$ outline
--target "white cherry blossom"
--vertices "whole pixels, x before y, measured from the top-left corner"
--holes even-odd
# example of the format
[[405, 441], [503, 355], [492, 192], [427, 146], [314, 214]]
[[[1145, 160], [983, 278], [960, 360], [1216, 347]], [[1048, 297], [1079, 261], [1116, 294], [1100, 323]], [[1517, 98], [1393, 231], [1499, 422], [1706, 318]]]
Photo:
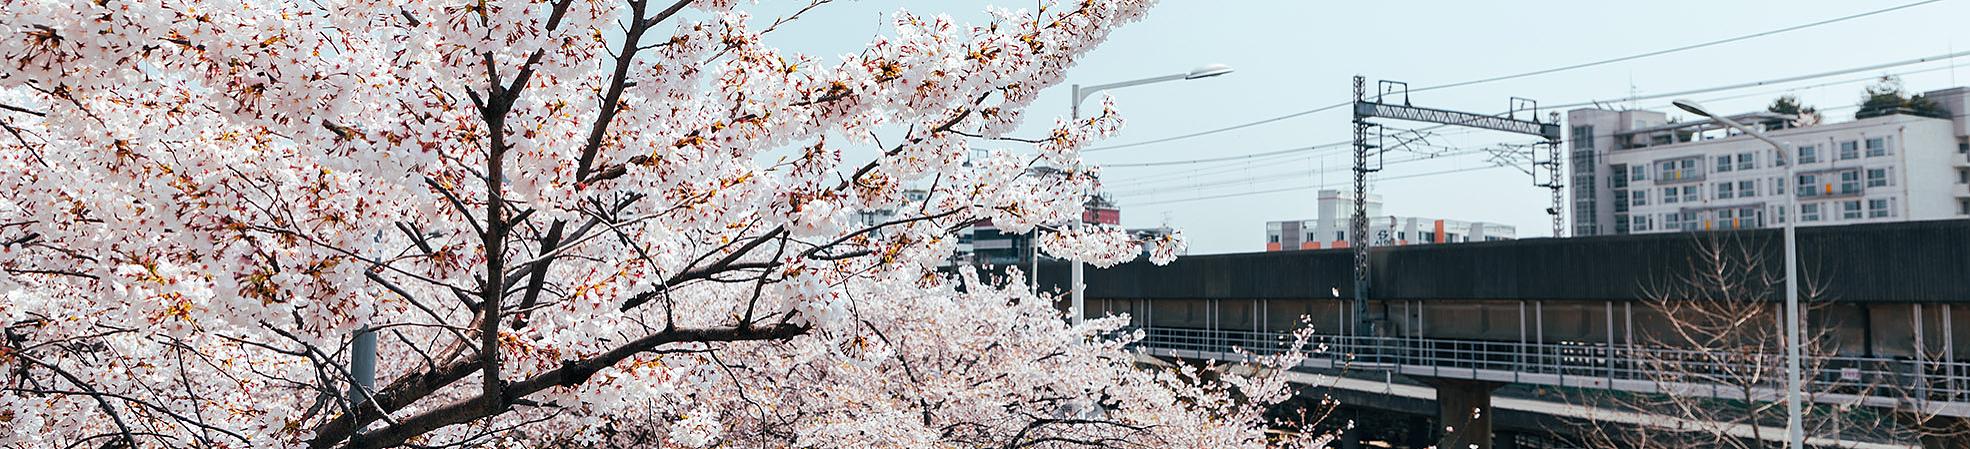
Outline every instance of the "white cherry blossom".
[[[1194, 448], [1267, 446], [1265, 408], [1292, 393], [1280, 376], [1232, 375], [1207, 383], [1183, 372], [1137, 367], [1119, 317], [1070, 328], [1050, 305], [1010, 280], [941, 267], [957, 246], [954, 231], [987, 218], [1007, 229], [1056, 229], [1081, 212], [1096, 171], [1035, 169], [1079, 166], [1079, 149], [1121, 126], [1113, 107], [1082, 121], [1027, 116], [1027, 106], [1114, 29], [1142, 18], [1148, 0], [1049, 1], [987, 11], [983, 24], [903, 11], [865, 45], [828, 57], [786, 52], [771, 45], [778, 20], [736, 0], [475, 2], [406, 0], [67, 2], [0, 0], [0, 447], [394, 447], [1078, 447], [1075, 441]], [[1048, 234], [1047, 251], [1108, 266], [1135, 257], [1144, 243], [1159, 264], [1183, 250], [1180, 237], [1138, 243], [1108, 227]], [[364, 328], [379, 341], [374, 390], [352, 402], [352, 338]], [[1046, 136], [1007, 135], [1027, 120], [1058, 125]], [[1276, 368], [1298, 363], [1291, 352], [1252, 362]], [[889, 218], [875, 224], [857, 218], [876, 210]]]

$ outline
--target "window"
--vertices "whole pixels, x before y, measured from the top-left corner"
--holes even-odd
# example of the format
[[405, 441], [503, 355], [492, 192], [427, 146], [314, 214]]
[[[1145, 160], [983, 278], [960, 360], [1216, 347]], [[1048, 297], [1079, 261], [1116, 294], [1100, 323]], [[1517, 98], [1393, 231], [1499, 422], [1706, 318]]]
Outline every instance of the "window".
[[1650, 230], [1650, 217], [1642, 215], [1632, 216], [1632, 220], [1631, 231], [1646, 231]]
[[1339, 241], [1346, 240], [1345, 231], [1337, 231], [1335, 234], [1335, 241]]
[[1726, 181], [1727, 182], [1720, 182], [1715, 185], [1715, 197], [1718, 199], [1729, 199], [1735, 197], [1734, 188], [1734, 183]]
[[1970, 199], [1959, 199], [1959, 214], [1962, 215], [1970, 216]]
[[1592, 148], [1594, 143], [1593, 130], [1593, 126], [1576, 126], [1571, 129], [1572, 149], [1583, 149]]
[[1970, 143], [1959, 143], [1959, 153], [1970, 153]]
[[[1613, 199], [1614, 202], [1613, 209], [1616, 213], [1627, 212], [1629, 209], [1629, 204], [1630, 196], [1621, 191], [1615, 191]], [[1617, 226], [1626, 225], [1622, 221], [1617, 221]]]
[[1839, 143], [1839, 159], [1842, 160], [1856, 159], [1859, 157], [1858, 144], [1856, 141], [1847, 141]]
[[1798, 146], [1798, 160], [1801, 164], [1818, 162], [1817, 146], [1813, 145]]
[[1959, 170], [1959, 179], [1958, 184], [1970, 184], [1970, 170]]
[[1819, 183], [1819, 175], [1815, 174], [1806, 174], [1802, 175], [1798, 175], [1797, 186], [1797, 196], [1802, 197], [1809, 197], [1820, 196], [1822, 192], [1818, 189]]
[[1638, 165], [1630, 167], [1630, 181], [1638, 181], [1647, 180], [1647, 169], [1643, 166]]
[[1783, 223], [1787, 220], [1786, 209], [1784, 206], [1774, 206], [1772, 215], [1776, 218], [1776, 223]]
[[1756, 191], [1755, 182], [1752, 180], [1744, 180], [1738, 182], [1737, 191], [1738, 191], [1737, 196], [1740, 198], [1752, 197], [1756, 196]]
[[1842, 202], [1842, 218], [1850, 220], [1862, 218], [1861, 204], [1861, 200], [1850, 200]]
[[1754, 207], [1739, 208], [1737, 214], [1741, 221], [1741, 226], [1754, 228], [1763, 226], [1763, 219], [1762, 208]]
[[1891, 202], [1887, 199], [1870, 199], [1868, 202], [1868, 218], [1884, 218], [1890, 216], [1889, 203]]
[[1868, 157], [1873, 157], [1884, 156], [1888, 154], [1888, 146], [1886, 137], [1878, 137], [1874, 138], [1870, 138], [1865, 141], [1866, 153]]
[[1731, 155], [1721, 155], [1716, 157], [1716, 165], [1715, 172], [1722, 173], [1733, 171], [1734, 166]]
[[1631, 197], [1630, 206], [1642, 206], [1647, 205], [1647, 190], [1636, 190], [1631, 192]]
[[1700, 185], [1692, 185], [1683, 187], [1683, 201], [1689, 203], [1694, 203], [1700, 201]]
[[1889, 185], [1888, 172], [1888, 168], [1875, 168], [1866, 170], [1866, 187], [1880, 187]]
[[1682, 214], [1674, 212], [1664, 214], [1664, 229], [1679, 229], [1684, 227], [1684, 224], [1682, 220]]
[[1852, 194], [1858, 194], [1862, 192], [1860, 173], [1853, 170], [1844, 171], [1839, 174], [1840, 185], [1838, 193], [1843, 195]]
[[1739, 153], [1736, 157], [1738, 170], [1750, 170], [1755, 168], [1755, 153], [1748, 152], [1746, 153]]
[[1816, 203], [1799, 204], [1801, 215], [1801, 220], [1807, 222], [1816, 222], [1821, 220], [1820, 204]]
[[1699, 179], [1702, 175], [1698, 168], [1699, 158], [1694, 157], [1677, 160], [1658, 162], [1658, 181], [1672, 181], [1686, 179]]
[[1662, 189], [1662, 202], [1665, 204], [1673, 204], [1679, 202], [1679, 189], [1676, 187], [1667, 187]]

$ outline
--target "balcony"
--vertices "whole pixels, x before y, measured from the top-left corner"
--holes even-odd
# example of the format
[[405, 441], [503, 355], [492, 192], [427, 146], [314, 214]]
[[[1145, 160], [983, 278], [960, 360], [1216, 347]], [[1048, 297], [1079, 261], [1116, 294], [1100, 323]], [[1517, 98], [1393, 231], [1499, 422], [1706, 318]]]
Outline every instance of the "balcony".
[[1678, 171], [1669, 171], [1661, 172], [1655, 180], [1655, 184], [1660, 185], [1667, 185], [1703, 181], [1705, 178], [1705, 173], [1697, 170], [1680, 170]]
[[1797, 192], [1800, 199], [1820, 199], [1854, 197], [1864, 195], [1865, 189], [1856, 184], [1848, 184], [1846, 185], [1825, 185], [1809, 190], [1802, 190]]
[[1970, 198], [1970, 184], [1956, 184], [1951, 187], [1952, 195], [1957, 198]]

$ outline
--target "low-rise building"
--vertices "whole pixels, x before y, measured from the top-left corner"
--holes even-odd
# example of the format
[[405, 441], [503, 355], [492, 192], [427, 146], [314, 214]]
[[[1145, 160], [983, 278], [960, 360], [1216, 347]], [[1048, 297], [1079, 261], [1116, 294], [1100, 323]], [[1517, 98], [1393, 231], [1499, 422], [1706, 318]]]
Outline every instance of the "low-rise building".
[[[1516, 240], [1516, 230], [1513, 226], [1494, 223], [1427, 217], [1406, 217], [1381, 215], [1382, 203], [1379, 195], [1369, 194], [1366, 202], [1371, 244], [1377, 246]], [[1317, 197], [1318, 219], [1273, 221], [1267, 223], [1267, 251], [1304, 250], [1349, 247], [1349, 232], [1353, 215], [1354, 193], [1331, 189], [1319, 191]]]
[[[974, 223], [970, 229], [961, 232], [959, 238], [960, 251], [959, 258], [965, 263], [980, 265], [1002, 266], [1031, 263], [1036, 253], [1031, 233], [1008, 233], [996, 228], [988, 218]], [[1120, 211], [1113, 201], [1105, 196], [1098, 195], [1084, 206], [1083, 222], [1093, 224], [1120, 225]], [[968, 248], [969, 254], [964, 253]]]

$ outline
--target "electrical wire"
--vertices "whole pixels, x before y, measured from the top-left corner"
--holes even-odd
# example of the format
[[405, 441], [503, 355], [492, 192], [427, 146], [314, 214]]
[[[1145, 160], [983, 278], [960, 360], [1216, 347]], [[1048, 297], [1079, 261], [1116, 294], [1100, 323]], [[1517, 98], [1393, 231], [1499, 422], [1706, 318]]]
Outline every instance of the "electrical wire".
[[[1409, 93], [1466, 86], [1547, 74], [1650, 57], [1735, 42], [1835, 23], [1938, 2], [1943, 0], [1925, 0], [1881, 9], [1804, 24], [1668, 49], [1553, 68], [1440, 85], [1408, 89]], [[1148, 145], [1198, 137], [1232, 131], [1346, 107], [1353, 103], [1348, 101], [1284, 115], [1236, 125], [1152, 140], [1084, 149], [1083, 152], [1094, 152]]]
[[1407, 90], [1414, 92], [1451, 88], [1534, 76], [1633, 60], [1735, 42], [1835, 23], [1894, 11], [1938, 2], [1942, 0], [1925, 0], [1826, 20], [1761, 32], [1662, 50], [1529, 72]]
[[[1295, 191], [1302, 191], [1308, 189], [1307, 185], [1284, 188], [1197, 197], [1143, 202], [1129, 205], [1133, 207], [1147, 206], [1237, 197]], [[1470, 167], [1412, 174], [1377, 178], [1377, 181], [1389, 181], [1485, 170], [1501, 168], [1505, 168], [1505, 166], [1488, 166]], [[1342, 186], [1342, 184], [1327, 184], [1313, 187], [1317, 190]]]
[[[1349, 167], [1334, 168], [1270, 174], [1216, 182], [1165, 188], [1110, 193], [1116, 197], [1151, 195], [1176, 190], [1207, 190], [1232, 185], [1245, 185], [1291, 179], [1296, 175], [1351, 171]], [[1305, 185], [1292, 187], [1168, 200], [1157, 200], [1133, 204], [1130, 206], [1143, 206], [1278, 193], [1306, 189]], [[1376, 178], [1376, 181], [1408, 179], [1506, 167], [1502, 165], [1491, 165]], [[1388, 162], [1384, 166], [1488, 152], [1479, 148], [1478, 150], [1464, 150], [1430, 156], [1411, 158]], [[1819, 109], [1821, 113], [1857, 109], [1860, 105], [1846, 105]], [[1863, 78], [1800, 88], [1820, 87], [1868, 80], [1874, 78]], [[1313, 187], [1317, 189], [1344, 186], [1344, 184], [1324, 184]], [[1920, 71], [1902, 72], [1906, 74], [1933, 71], [1937, 69], [1928, 69]], [[1611, 137], [1612, 133], [1594, 137]]]
[[[1108, 194], [1118, 197], [1137, 196], [1176, 191], [1204, 190], [1228, 186], [1268, 182], [1321, 174], [1352, 171], [1352, 166], [1337, 166], [1321, 169], [1299, 169], [1283, 172], [1275, 172], [1252, 175], [1246, 175], [1233, 179], [1202, 181], [1190, 184], [1109, 191]], [[1455, 157], [1488, 152], [1487, 148], [1448, 151], [1443, 153], [1423, 155], [1384, 162], [1383, 166], [1393, 166], [1416, 162], [1432, 160], [1441, 160]]]
[[[1555, 109], [1634, 101], [1650, 100], [1755, 87], [1843, 75], [1880, 69], [1948, 60], [1970, 55], [1970, 50], [1913, 59], [1797, 76], [1680, 91], [1670, 93], [1642, 95], [1602, 100], [1594, 100], [1551, 106]], [[1103, 164], [1103, 168], [1122, 168], [1163, 166], [1238, 160], [1263, 156], [1346, 146], [1351, 145], [1352, 140], [1332, 142], [1250, 155], [1185, 160], [1119, 164]], [[1861, 81], [1874, 77], [1856, 79], [1824, 84], [1783, 89], [1773, 92], [1786, 92]], [[1914, 74], [1946, 69], [1945, 67], [1902, 72], [1893, 75]], [[1416, 130], [1421, 131], [1437, 130], [1451, 125], [1436, 125]], [[1712, 101], [1742, 97], [1726, 97], [1707, 100]]]
[[1828, 77], [1909, 65], [1947, 60], [1970, 55], [1970, 51], [1963, 51], [1920, 58], [1839, 70], [1760, 81], [1666, 93], [1632, 96], [1615, 99], [1590, 101], [1552, 106], [1551, 109], [1561, 109], [1573, 107], [1590, 106], [1597, 104], [1668, 98], [1696, 94], [1739, 89]]

